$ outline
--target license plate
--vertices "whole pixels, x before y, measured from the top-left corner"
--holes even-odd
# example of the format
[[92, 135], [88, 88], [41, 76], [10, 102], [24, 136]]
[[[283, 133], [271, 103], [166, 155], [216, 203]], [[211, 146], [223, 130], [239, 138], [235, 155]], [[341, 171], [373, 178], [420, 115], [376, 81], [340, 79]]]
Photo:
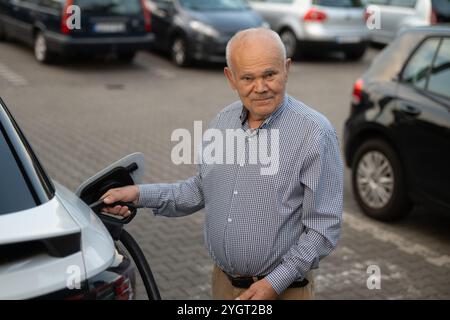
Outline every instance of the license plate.
[[124, 32], [126, 31], [126, 27], [124, 23], [96, 23], [94, 26], [94, 32], [103, 33], [115, 33]]
[[361, 38], [356, 36], [344, 36], [342, 37], [337, 37], [337, 43], [357, 43], [361, 41]]

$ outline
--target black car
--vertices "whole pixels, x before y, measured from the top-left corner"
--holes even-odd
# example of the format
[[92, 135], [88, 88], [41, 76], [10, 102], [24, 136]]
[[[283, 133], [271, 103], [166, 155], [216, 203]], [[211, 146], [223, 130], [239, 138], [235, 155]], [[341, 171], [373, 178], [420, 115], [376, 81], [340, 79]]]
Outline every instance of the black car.
[[45, 63], [51, 61], [55, 54], [68, 55], [74, 55], [82, 53], [95, 53], [106, 54], [112, 52], [116, 53], [119, 59], [128, 62], [132, 61], [137, 50], [149, 48], [154, 37], [151, 31], [151, 17], [142, 0], [0, 0], [0, 39], [13, 38], [33, 46], [36, 59]]
[[354, 85], [351, 113], [345, 125], [345, 153], [346, 163], [352, 170], [352, 182], [355, 198], [364, 212], [371, 217], [381, 220], [392, 220], [400, 218], [409, 212], [413, 204], [419, 203], [428, 207], [432, 205], [450, 212], [450, 27], [421, 27], [404, 31], [387, 47], [377, 56], [368, 70]]
[[155, 47], [170, 53], [175, 64], [179, 66], [186, 66], [195, 60], [199, 60], [215, 62], [224, 62], [226, 45], [229, 39], [239, 30], [257, 27], [268, 27], [260, 15], [253, 11], [245, 0], [147, 0], [147, 4], [152, 14], [152, 29], [155, 34]]

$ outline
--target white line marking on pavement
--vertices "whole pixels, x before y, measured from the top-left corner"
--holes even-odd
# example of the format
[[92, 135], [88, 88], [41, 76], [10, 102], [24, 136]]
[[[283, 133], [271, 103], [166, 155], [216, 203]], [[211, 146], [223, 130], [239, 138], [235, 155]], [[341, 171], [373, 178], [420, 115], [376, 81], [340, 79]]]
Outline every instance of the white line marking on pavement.
[[407, 253], [417, 255], [425, 259], [429, 263], [439, 267], [445, 267], [450, 268], [450, 256], [441, 254], [424, 245], [411, 242], [400, 236], [392, 232], [388, 231], [377, 225], [369, 223], [358, 217], [347, 212], [344, 212], [344, 223], [354, 230], [367, 233], [378, 240], [392, 244], [396, 246], [400, 250]]
[[7, 66], [1, 63], [0, 64], [0, 76], [7, 80], [9, 82], [16, 86], [23, 86], [27, 85], [27, 82], [23, 77], [16, 73]]

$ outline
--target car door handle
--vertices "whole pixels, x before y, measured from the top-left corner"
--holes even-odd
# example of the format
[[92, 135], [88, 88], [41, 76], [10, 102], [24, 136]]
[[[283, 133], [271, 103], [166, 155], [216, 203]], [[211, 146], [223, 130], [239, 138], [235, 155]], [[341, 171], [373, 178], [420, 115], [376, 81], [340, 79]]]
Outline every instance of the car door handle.
[[421, 112], [421, 110], [417, 107], [409, 105], [404, 105], [399, 109], [404, 113], [413, 116], [418, 116]]

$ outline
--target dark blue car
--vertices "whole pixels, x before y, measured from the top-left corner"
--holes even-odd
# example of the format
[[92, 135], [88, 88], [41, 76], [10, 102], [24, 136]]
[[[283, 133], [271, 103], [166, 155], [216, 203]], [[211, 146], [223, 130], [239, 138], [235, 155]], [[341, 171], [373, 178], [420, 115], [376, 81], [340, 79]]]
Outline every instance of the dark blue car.
[[147, 0], [147, 4], [152, 14], [152, 29], [155, 35], [155, 47], [170, 53], [175, 64], [179, 66], [186, 66], [196, 60], [216, 62], [225, 62], [225, 50], [228, 40], [238, 31], [249, 28], [262, 27], [269, 27], [259, 14], [252, 10], [246, 1], [242, 0]]
[[132, 61], [137, 50], [149, 48], [154, 37], [151, 31], [151, 20], [150, 13], [145, 9], [144, 0], [0, 0], [0, 39], [13, 38], [33, 46], [36, 59], [40, 62], [50, 62], [55, 55], [75, 55], [81, 53], [94, 53], [107, 54], [112, 52], [116, 53], [119, 59], [127, 62]]

